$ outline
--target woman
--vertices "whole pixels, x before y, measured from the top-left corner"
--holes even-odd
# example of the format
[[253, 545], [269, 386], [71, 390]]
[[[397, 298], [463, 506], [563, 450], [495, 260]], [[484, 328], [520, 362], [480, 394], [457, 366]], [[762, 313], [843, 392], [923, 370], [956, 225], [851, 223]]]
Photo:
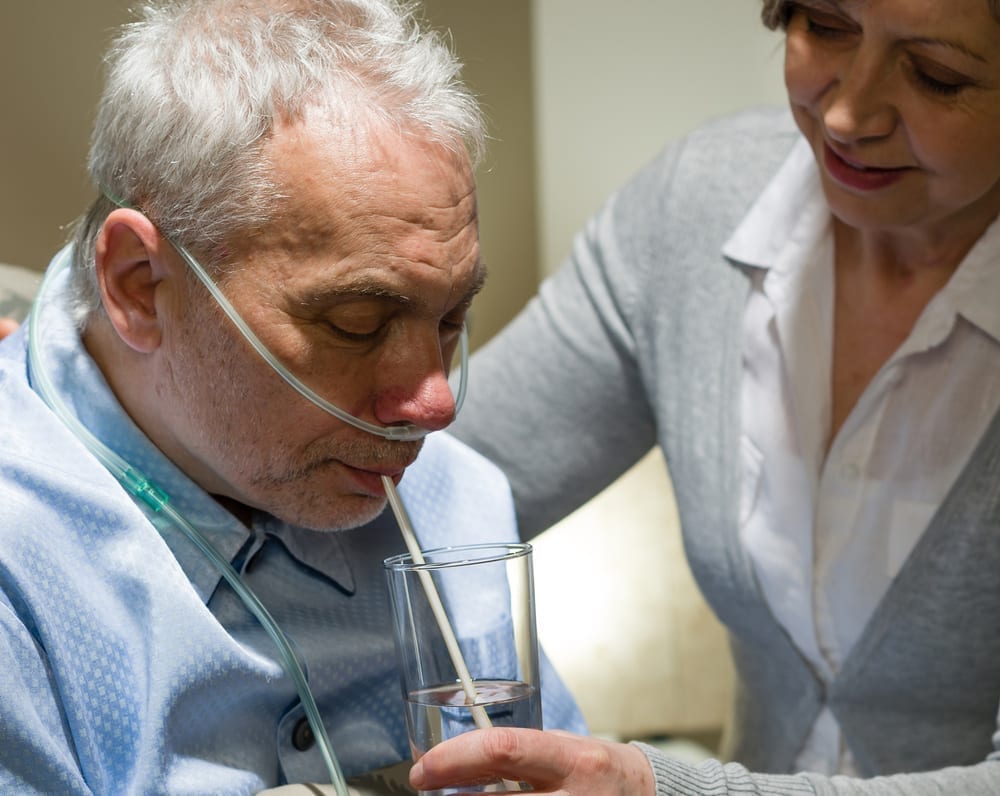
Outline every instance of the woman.
[[672, 147], [612, 199], [577, 242], [570, 261], [517, 321], [475, 359], [473, 389], [458, 434], [498, 462], [512, 479], [524, 532], [535, 533], [563, 516], [615, 478], [654, 444], [661, 445], [671, 471], [691, 567], [706, 597], [730, 632], [737, 676], [736, 699], [723, 755], [736, 763], [685, 766], [646, 748], [568, 736], [503, 730], [472, 733], [438, 747], [417, 763], [410, 781], [421, 790], [489, 775], [525, 780], [541, 793], [1000, 793], [1000, 635], [996, 631], [1000, 594], [1000, 224], [1000, 3], [994, 0], [764, 0], [763, 21], [786, 32], [785, 76], [791, 113], [755, 112], [712, 124]]

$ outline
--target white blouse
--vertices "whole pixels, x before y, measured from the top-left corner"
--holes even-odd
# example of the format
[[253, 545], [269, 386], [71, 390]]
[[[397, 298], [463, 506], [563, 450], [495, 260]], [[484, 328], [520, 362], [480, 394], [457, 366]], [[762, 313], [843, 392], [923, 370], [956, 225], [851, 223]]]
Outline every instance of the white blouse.
[[[963, 467], [1000, 404], [1000, 264], [986, 253], [1000, 251], [1000, 222], [995, 222], [920, 316], [909, 337], [872, 379], [826, 452], [830, 427], [834, 291], [832, 226], [811, 151], [802, 140], [724, 248], [725, 255], [749, 266], [753, 285], [744, 313], [741, 456], [743, 484], [739, 533], [770, 608], [823, 682], [831, 681]], [[796, 760], [799, 768], [826, 774], [855, 772], [834, 715], [824, 708]]]

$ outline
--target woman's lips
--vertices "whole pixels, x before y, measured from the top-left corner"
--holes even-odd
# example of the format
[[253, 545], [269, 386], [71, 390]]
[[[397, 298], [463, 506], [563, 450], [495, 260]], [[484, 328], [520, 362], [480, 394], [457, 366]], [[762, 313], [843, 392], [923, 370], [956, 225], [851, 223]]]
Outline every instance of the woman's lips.
[[833, 180], [847, 188], [858, 191], [876, 191], [892, 185], [901, 180], [908, 170], [907, 168], [883, 168], [866, 166], [855, 161], [850, 160], [840, 155], [828, 144], [824, 144], [824, 166], [827, 172]]

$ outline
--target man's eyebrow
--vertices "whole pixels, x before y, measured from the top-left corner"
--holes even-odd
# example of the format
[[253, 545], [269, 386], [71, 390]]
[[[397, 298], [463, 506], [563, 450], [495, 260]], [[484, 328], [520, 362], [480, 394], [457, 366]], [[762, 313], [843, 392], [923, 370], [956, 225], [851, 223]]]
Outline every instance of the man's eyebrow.
[[[378, 279], [364, 274], [340, 280], [335, 284], [319, 289], [301, 300], [302, 307], [321, 307], [333, 301], [351, 297], [368, 298], [376, 298], [393, 302], [403, 305], [411, 304], [413, 300], [411, 296], [387, 285]], [[487, 268], [483, 260], [478, 260], [472, 275], [472, 280], [458, 305], [468, 305], [482, 289], [487, 277]]]
[[405, 304], [411, 301], [410, 297], [389, 287], [382, 282], [365, 276], [360, 276], [345, 280], [341, 279], [334, 284], [322, 287], [311, 292], [300, 300], [301, 305], [305, 307], [322, 306], [336, 300], [352, 297], [369, 297], [390, 300], [401, 304]]
[[478, 259], [473, 274], [473, 280], [459, 305], [467, 305], [471, 303], [474, 298], [484, 287], [488, 274], [488, 269], [483, 259]]

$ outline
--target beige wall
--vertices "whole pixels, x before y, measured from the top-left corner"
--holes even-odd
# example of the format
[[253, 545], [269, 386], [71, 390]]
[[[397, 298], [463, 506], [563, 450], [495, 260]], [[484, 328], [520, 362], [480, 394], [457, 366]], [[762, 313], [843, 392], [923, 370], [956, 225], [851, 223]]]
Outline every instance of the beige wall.
[[759, 23], [760, 0], [538, 0], [533, 4], [536, 122], [538, 157], [539, 252], [543, 273], [551, 272], [568, 252], [572, 236], [609, 194], [669, 142], [706, 120], [744, 107], [785, 102], [781, 73], [781, 38]]
[[101, 82], [101, 54], [113, 27], [127, 18], [128, 0], [48, 0], [44, 2], [0, 2], [0, 229], [0, 260], [41, 269], [68, 234], [66, 228], [93, 198], [84, 170], [93, 109]]
[[450, 30], [464, 65], [463, 76], [480, 99], [489, 119], [491, 140], [488, 153], [477, 173], [482, 254], [491, 274], [485, 289], [477, 300], [470, 321], [471, 342], [474, 347], [493, 336], [532, 295], [537, 284], [537, 214], [535, 200], [535, 126], [534, 119], [531, 20], [531, 0], [423, 0], [428, 18], [437, 26]]

